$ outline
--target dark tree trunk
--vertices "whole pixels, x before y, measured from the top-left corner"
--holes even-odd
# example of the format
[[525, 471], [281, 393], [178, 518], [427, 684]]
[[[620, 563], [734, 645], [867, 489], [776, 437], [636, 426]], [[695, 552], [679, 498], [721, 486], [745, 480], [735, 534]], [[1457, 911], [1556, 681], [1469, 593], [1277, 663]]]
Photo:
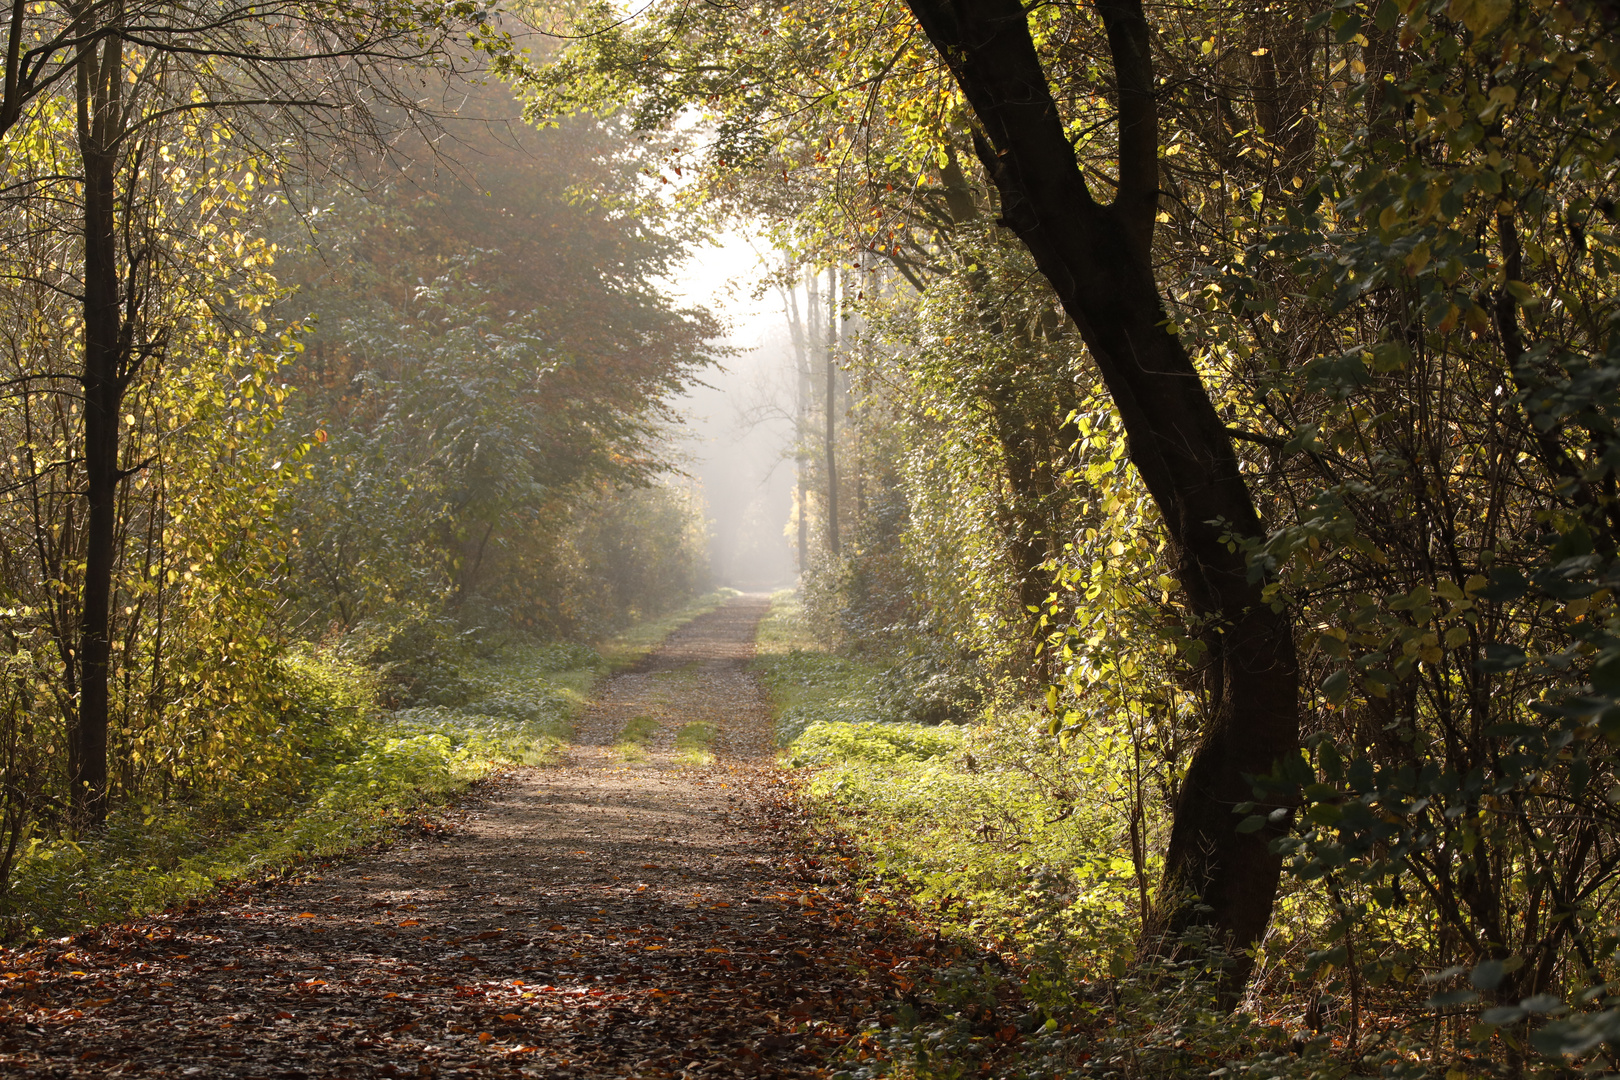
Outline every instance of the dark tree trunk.
[[116, 548], [118, 487], [123, 477], [119, 467], [119, 416], [128, 378], [129, 328], [121, 310], [115, 193], [122, 106], [123, 69], [119, 37], [110, 34], [81, 58], [77, 73], [78, 139], [84, 171], [84, 354], [81, 380], [84, 397], [84, 450], [87, 506], [85, 563], [78, 654], [80, 692], [70, 728], [70, 777], [75, 818], [82, 824], [96, 824], [105, 819], [108, 790], [107, 736], [109, 727], [112, 585]]
[[1171, 330], [1152, 270], [1151, 247], [1158, 201], [1157, 123], [1150, 29], [1138, 0], [1099, 0], [1119, 87], [1118, 195], [1110, 205], [1095, 201], [1063, 128], [1018, 0], [909, 0], [912, 11], [956, 78], [985, 132], [976, 139], [981, 159], [1001, 195], [1004, 223], [1024, 242], [1082, 334], [1126, 427], [1131, 459], [1154, 498], [1176, 551], [1180, 578], [1195, 612], [1211, 621], [1206, 638], [1213, 667], [1213, 706], [1179, 795], [1147, 945], [1170, 950], [1194, 926], [1205, 926], [1234, 953], [1225, 978], [1229, 990], [1245, 982], [1250, 964], [1240, 950], [1259, 939], [1270, 916], [1280, 870], [1268, 830], [1239, 835], [1233, 806], [1253, 796], [1244, 774], [1262, 774], [1298, 746], [1297, 663], [1289, 617], [1271, 609], [1228, 536], [1258, 536], [1262, 528], [1224, 425], [1179, 338]]

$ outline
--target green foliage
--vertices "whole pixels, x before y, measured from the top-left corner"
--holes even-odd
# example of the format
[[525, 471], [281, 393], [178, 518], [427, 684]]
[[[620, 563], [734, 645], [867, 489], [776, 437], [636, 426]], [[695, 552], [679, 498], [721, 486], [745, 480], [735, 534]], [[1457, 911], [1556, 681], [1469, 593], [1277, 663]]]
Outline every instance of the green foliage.
[[794, 652], [756, 659], [754, 668], [771, 692], [777, 718], [779, 740], [787, 744], [817, 722], [882, 722], [883, 718], [867, 693], [870, 681], [882, 671], [877, 665], [814, 652]]
[[814, 721], [791, 742], [786, 760], [789, 767], [798, 767], [837, 764], [898, 765], [923, 761], [960, 750], [963, 742], [963, 729], [930, 727], [904, 723], [871, 723]]
[[786, 749], [789, 766], [814, 769], [807, 791], [812, 804], [855, 837], [864, 855], [862, 870], [874, 888], [884, 883], [902, 888], [953, 933], [1015, 951], [1030, 961], [1028, 995], [1049, 1011], [1071, 1006], [1082, 983], [1130, 952], [1139, 914], [1139, 877], [1112, 814], [1120, 796], [1106, 776], [1110, 763], [1058, 750], [1026, 713], [974, 728], [884, 723], [815, 722]]
[[1044, 720], [1026, 710], [989, 710], [975, 726], [909, 724], [882, 713], [873, 689], [884, 684], [884, 671], [870, 660], [858, 662], [813, 648], [791, 596], [779, 596], [761, 630], [756, 667], [769, 690], [784, 735], [786, 764], [812, 771], [806, 794], [820, 814], [856, 839], [863, 853], [862, 871], [873, 888], [896, 885], [937, 914], [949, 931], [1017, 951], [1031, 962], [1028, 992], [1043, 1009], [1072, 1007], [1080, 984], [1130, 952], [1150, 865], [1122, 825], [1137, 794], [1121, 777], [1131, 744], [1124, 738], [1058, 744], [1047, 734]]
[[[227, 125], [158, 126], [148, 129], [149, 149], [176, 163], [141, 205], [127, 207], [133, 230], [157, 230], [166, 246], [142, 314], [146, 331], [162, 338], [162, 361], [131, 370], [125, 390], [119, 452], [132, 464], [116, 526], [112, 597], [110, 781], [114, 797], [163, 801], [217, 786], [272, 792], [281, 788], [295, 750], [275, 736], [290, 705], [280, 670], [283, 638], [276, 620], [288, 542], [274, 527], [293, 479], [297, 450], [282, 444], [277, 428], [287, 391], [278, 374], [300, 346], [295, 325], [273, 334], [257, 314], [282, 291], [269, 272], [275, 248], [242, 224], [251, 193], [221, 188], [206, 178], [247, 167]], [[8, 793], [4, 846], [70, 831], [66, 737], [77, 713], [79, 631], [85, 568], [81, 387], [74, 377], [81, 321], [69, 302], [78, 262], [49, 244], [53, 185], [73, 175], [71, 163], [33, 149], [6, 158], [7, 173], [28, 195], [8, 203], [8, 223], [34, 240], [6, 246], [0, 268], [7, 394], [0, 435], [17, 452], [0, 461], [0, 550], [0, 650], [6, 655], [11, 705], [26, 711], [7, 731], [3, 785]], [[44, 110], [42, 131], [66, 137], [65, 116]]]
[[817, 639], [794, 593], [782, 593], [773, 598], [772, 609], [760, 627], [754, 669], [771, 693], [780, 743], [790, 744], [814, 724], [826, 722], [859, 723], [965, 723], [981, 699], [973, 679], [941, 667], [928, 654], [894, 657], [870, 651], [852, 656], [833, 654]]
[[[693, 494], [662, 482], [664, 402], [711, 359], [712, 318], [671, 304], [658, 287], [685, 249], [634, 177], [632, 141], [612, 122], [495, 138], [481, 122], [461, 149], [477, 159], [478, 190], [452, 169], [430, 178], [378, 171], [360, 189], [281, 174], [280, 141], [242, 115], [158, 109], [146, 82], [134, 81], [130, 135], [117, 154], [129, 354], [112, 452], [123, 469], [113, 540], [110, 783], [117, 831], [135, 806], [157, 807], [218, 839], [258, 816], [277, 820], [312, 799], [312, 776], [384, 736], [334, 736], [368, 707], [334, 703], [301, 643], [322, 640], [321, 657], [402, 714], [395, 773], [412, 753], [548, 761], [568, 736], [568, 718], [600, 664], [595, 655], [524, 663], [576, 669], [546, 685], [494, 686], [480, 664], [515, 664], [503, 648], [532, 649], [523, 632], [594, 640], [647, 617], [675, 612], [706, 584], [701, 510]], [[86, 569], [83, 318], [74, 297], [87, 291], [79, 232], [62, 228], [61, 210], [82, 192], [69, 79], [66, 98], [44, 95], [4, 142], [7, 217], [0, 267], [0, 365], [4, 370], [0, 506], [0, 895], [12, 871], [75, 837], [90, 853], [75, 874], [120, 857], [125, 840], [77, 834], [68, 779], [82, 687], [79, 638]], [[434, 14], [414, 41], [426, 59], [464, 17], [482, 27], [468, 43], [495, 52], [503, 39], [472, 8]], [[517, 110], [507, 93], [484, 88], [465, 107]], [[176, 71], [161, 91], [196, 85]]]
[[[667, 403], [713, 359], [718, 328], [706, 311], [678, 309], [657, 285], [685, 253], [661, 203], [640, 189], [635, 172], [643, 149], [616, 121], [578, 122], [541, 131], [471, 125], [460, 147], [460, 170], [391, 183], [372, 193], [314, 191], [305, 197], [326, 201], [316, 242], [288, 262], [298, 312], [310, 312], [315, 331], [289, 375], [300, 392], [291, 402], [293, 424], [312, 435], [304, 463], [313, 479], [289, 510], [299, 537], [294, 582], [305, 617], [345, 629], [410, 608], [433, 613], [449, 608], [468, 625], [510, 623], [550, 636], [598, 639], [632, 622], [673, 609], [706, 587], [705, 532], [695, 498], [661, 480], [666, 465], [658, 446]], [[465, 110], [510, 117], [517, 105], [498, 84], [474, 93]], [[288, 219], [289, 243], [303, 238], [303, 221]]]

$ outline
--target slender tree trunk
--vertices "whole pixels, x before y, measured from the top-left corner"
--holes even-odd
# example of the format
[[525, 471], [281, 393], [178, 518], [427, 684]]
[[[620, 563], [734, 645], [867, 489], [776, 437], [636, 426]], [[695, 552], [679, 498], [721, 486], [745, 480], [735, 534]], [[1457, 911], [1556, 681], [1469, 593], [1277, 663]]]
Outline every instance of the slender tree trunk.
[[1096, 202], [1064, 130], [1018, 0], [909, 0], [912, 11], [957, 80], [985, 132], [975, 138], [981, 161], [1001, 194], [1003, 222], [1024, 242], [1083, 336], [1125, 425], [1131, 459], [1155, 500], [1175, 549], [1180, 579], [1195, 612], [1207, 622], [1213, 705], [1179, 794], [1146, 944], [1151, 950], [1177, 950], [1187, 931], [1202, 926], [1232, 953], [1223, 981], [1230, 1002], [1252, 967], [1242, 950], [1259, 939], [1271, 914], [1281, 863], [1268, 847], [1274, 831], [1238, 834], [1233, 806], [1253, 797], [1244, 775], [1264, 773], [1298, 746], [1298, 673], [1290, 619], [1263, 601], [1237, 540], [1262, 533], [1229, 436], [1179, 336], [1172, 331], [1152, 270], [1152, 238], [1158, 206], [1158, 136], [1150, 30], [1139, 0], [1098, 0], [1115, 68], [1119, 113], [1118, 192], [1111, 205]]
[[813, 459], [812, 399], [814, 395], [814, 369], [822, 333], [819, 272], [807, 274], [805, 281], [807, 306], [806, 338], [807, 345], [804, 365], [801, 370], [802, 403], [804, 407], [798, 432], [800, 451], [800, 563], [801, 573], [808, 565], [809, 544], [808, 537], [809, 509], [811, 486], [809, 474]]
[[837, 355], [839, 328], [839, 270], [835, 267], [830, 270], [826, 305], [827, 317], [827, 333], [825, 363], [826, 391], [824, 446], [827, 493], [827, 542], [830, 553], [835, 557], [840, 554], [838, 482], [836, 444], [837, 392]]
[[81, 58], [77, 73], [78, 137], [84, 172], [84, 354], [81, 380], [84, 397], [84, 450], [87, 510], [85, 563], [78, 653], [80, 692], [70, 731], [70, 778], [75, 815], [80, 824], [95, 825], [106, 817], [108, 787], [107, 738], [109, 725], [112, 583], [116, 555], [117, 493], [122, 477], [119, 466], [119, 415], [127, 382], [128, 328], [121, 312], [115, 189], [122, 105], [121, 39], [111, 34]]
[[798, 478], [798, 518], [797, 525], [798, 557], [798, 566], [801, 574], [806, 567], [808, 555], [808, 478], [801, 455]]
[[805, 455], [801, 444], [807, 435], [810, 397], [810, 363], [807, 342], [807, 329], [801, 319], [797, 295], [797, 284], [784, 291], [795, 363], [795, 386], [796, 438], [795, 461], [798, 492], [797, 505], [797, 565], [801, 573], [807, 564], [808, 550], [808, 531], [807, 508], [808, 484]]

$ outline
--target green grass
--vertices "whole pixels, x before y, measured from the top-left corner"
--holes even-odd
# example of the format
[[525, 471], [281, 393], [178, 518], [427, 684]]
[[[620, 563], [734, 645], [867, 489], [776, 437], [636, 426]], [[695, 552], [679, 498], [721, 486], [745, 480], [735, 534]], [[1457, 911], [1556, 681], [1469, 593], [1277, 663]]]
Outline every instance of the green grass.
[[677, 764], [689, 767], [702, 767], [711, 764], [714, 760], [711, 748], [716, 732], [713, 725], [701, 721], [684, 724], [677, 732], [675, 742]]
[[[916, 921], [919, 933], [962, 944], [965, 959], [983, 948], [1019, 959], [1013, 967], [946, 960], [920, 976], [909, 999], [883, 1002], [864, 1033], [874, 1053], [839, 1061], [833, 1076], [854, 1079], [962, 1080], [970, 1076], [1205, 1076], [1217, 1062], [1240, 1080], [1341, 1076], [1351, 1070], [1326, 1071], [1320, 1056], [1290, 1054], [1287, 1033], [1270, 1021], [1211, 1009], [1211, 982], [1191, 966], [1181, 971], [1134, 966], [1143, 882], [1158, 880], [1157, 858], [1138, 868], [1132, 857], [1128, 821], [1132, 798], [1128, 732], [1106, 716], [1062, 742], [1050, 734], [1042, 713], [1010, 703], [978, 708], [973, 725], [895, 723], [894, 696], [917, 683], [867, 657], [854, 659], [829, 652], [807, 633], [790, 594], [783, 594], [761, 628], [756, 668], [770, 693], [784, 738], [783, 763], [802, 772], [802, 792], [830, 855], [844, 858], [854, 843], [862, 904]], [[976, 1021], [988, 1008], [1021, 1034], [1013, 1057], [984, 1061], [989, 1041]], [[1162, 851], [1164, 822], [1158, 810], [1149, 816], [1145, 850]]]
[[1084, 756], [1064, 751], [1035, 729], [1028, 715], [971, 728], [904, 724], [816, 723], [787, 748], [788, 764], [813, 770], [805, 791], [819, 815], [857, 839], [869, 873], [899, 886], [953, 932], [1023, 954], [1048, 966], [1046, 991], [1065, 1001], [1072, 987], [1103, 972], [1132, 944], [1138, 923], [1136, 878], [1117, 797], [1097, 782]]
[[752, 668], [768, 690], [780, 744], [789, 744], [813, 724], [833, 722], [880, 722], [886, 719], [870, 691], [870, 682], [884, 670], [882, 664], [838, 656], [826, 650], [810, 635], [793, 592], [785, 591], [773, 595], [771, 609], [760, 625]]
[[324, 744], [313, 745], [325, 763], [313, 761], [300, 779], [301, 794], [244, 816], [219, 800], [116, 806], [104, 828], [77, 841], [34, 842], [13, 871], [3, 911], [6, 937], [24, 937], [75, 932], [105, 922], [154, 912], [209, 892], [222, 883], [274, 876], [305, 862], [339, 855], [389, 838], [402, 823], [446, 802], [498, 764], [479, 734], [416, 730], [379, 718], [365, 716], [328, 733]]
[[788, 767], [807, 769], [806, 797], [823, 821], [855, 839], [864, 856], [864, 869], [875, 886], [898, 888], [940, 921], [946, 933], [1020, 953], [1033, 962], [1030, 992], [1055, 1008], [1068, 1002], [1074, 988], [1130, 951], [1138, 924], [1138, 883], [1124, 825], [1125, 794], [1115, 784], [1120, 743], [1108, 735], [1060, 746], [1031, 711], [985, 710], [971, 727], [894, 722], [892, 673], [874, 659], [839, 656], [820, 646], [807, 632], [791, 592], [774, 596], [772, 610], [761, 626], [755, 668], [770, 694]]
[[647, 746], [661, 725], [656, 719], [647, 715], [639, 715], [631, 718], [626, 722], [615, 741], [613, 749], [615, 756], [628, 763], [636, 763], [645, 762], [648, 758]]
[[547, 645], [521, 644], [507, 647], [495, 660], [468, 662], [461, 675], [473, 688], [472, 700], [456, 706], [429, 705], [400, 710], [393, 714], [393, 722], [406, 730], [443, 734], [457, 744], [465, 742], [494, 762], [536, 765], [556, 764], [573, 736], [572, 721], [588, 703], [593, 686], [609, 670], [606, 661], [594, 650], [572, 643], [556, 643]]

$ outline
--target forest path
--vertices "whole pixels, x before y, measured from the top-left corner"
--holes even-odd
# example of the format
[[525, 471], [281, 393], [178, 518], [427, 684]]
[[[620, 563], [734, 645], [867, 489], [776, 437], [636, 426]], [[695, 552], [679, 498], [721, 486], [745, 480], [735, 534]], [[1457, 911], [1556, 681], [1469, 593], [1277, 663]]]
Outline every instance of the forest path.
[[[556, 1077], [825, 1076], [824, 1056], [846, 1040], [873, 988], [857, 972], [861, 953], [875, 947], [813, 889], [815, 860], [795, 855], [782, 839], [788, 825], [765, 696], [746, 666], [767, 600], [744, 596], [678, 630], [639, 668], [611, 678], [581, 722], [566, 765], [511, 773], [462, 808], [455, 828], [402, 842], [381, 853], [314, 869], [303, 879], [54, 944], [42, 950], [35, 971], [0, 990], [0, 1075], [328, 1078], [517, 1075]], [[681, 765], [673, 741], [681, 724], [713, 724], [713, 763]], [[658, 721], [642, 760], [626, 760], [614, 741], [635, 716]]]

